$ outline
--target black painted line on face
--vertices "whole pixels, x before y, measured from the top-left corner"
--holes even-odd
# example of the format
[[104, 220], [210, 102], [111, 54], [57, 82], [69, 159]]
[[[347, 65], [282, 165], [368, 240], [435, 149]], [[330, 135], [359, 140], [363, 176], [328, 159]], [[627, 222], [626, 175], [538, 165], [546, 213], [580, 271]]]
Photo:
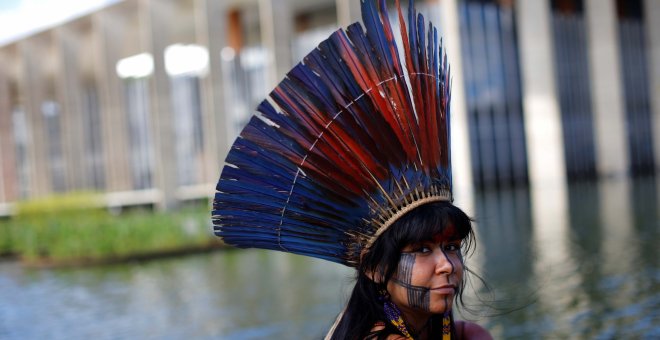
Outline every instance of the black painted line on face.
[[430, 291], [430, 289], [426, 287], [418, 286], [407, 283], [397, 279], [395, 278], [390, 279], [395, 283], [409, 290], [414, 290], [422, 292], [425, 291]]
[[397, 275], [397, 279], [407, 284], [411, 284], [413, 269], [416, 259], [416, 255], [409, 253], [402, 253], [399, 262]]
[[418, 308], [424, 311], [430, 311], [430, 290], [427, 289], [423, 290], [412, 290], [408, 289], [408, 297], [409, 305], [414, 308]]
[[[451, 266], [451, 270], [449, 274], [448, 276], [447, 274], [447, 282], [449, 285], [450, 281], [450, 276], [455, 273], [456, 268], [453, 262], [443, 247], [441, 247], [442, 254], [449, 263]], [[444, 298], [446, 309], [449, 305], [450, 301], [450, 297], [454, 297], [451, 295], [446, 295]], [[458, 254], [459, 258], [459, 262], [462, 264], [463, 260], [462, 259], [462, 255], [459, 248], [459, 252]], [[449, 310], [445, 310], [446, 313]]]
[[403, 253], [400, 260], [396, 279], [394, 279], [394, 282], [407, 289], [408, 304], [410, 307], [417, 308], [427, 311], [430, 309], [430, 289], [424, 287], [411, 285], [413, 269], [416, 258], [416, 254]]
[[[445, 250], [441, 245], [441, 251], [446, 261], [448, 261], [451, 266], [451, 270], [449, 274], [451, 275], [452, 274], [455, 272], [455, 268], [454, 264]], [[449, 282], [449, 276], [447, 276], [448, 284]]]

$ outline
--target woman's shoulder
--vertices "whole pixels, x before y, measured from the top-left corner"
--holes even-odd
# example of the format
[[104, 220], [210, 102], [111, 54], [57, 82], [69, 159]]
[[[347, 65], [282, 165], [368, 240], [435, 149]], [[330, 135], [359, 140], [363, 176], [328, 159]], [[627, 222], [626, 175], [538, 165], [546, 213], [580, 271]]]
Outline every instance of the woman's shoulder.
[[475, 323], [467, 321], [457, 320], [455, 323], [455, 327], [457, 334], [457, 339], [480, 340], [489, 340], [493, 339], [489, 332], [485, 329], [479, 325]]

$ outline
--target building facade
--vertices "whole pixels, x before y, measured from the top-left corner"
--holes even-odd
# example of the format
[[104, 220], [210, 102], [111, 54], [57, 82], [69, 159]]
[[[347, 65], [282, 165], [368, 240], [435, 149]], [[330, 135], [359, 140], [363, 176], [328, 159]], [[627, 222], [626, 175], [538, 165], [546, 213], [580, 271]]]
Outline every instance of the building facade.
[[[331, 32], [359, 20], [359, 0], [126, 0], [0, 47], [0, 215], [10, 214], [13, 202], [73, 191], [103, 192], [110, 206], [152, 204], [162, 209], [176, 208], [182, 201], [211, 196], [229, 146], [256, 107], [289, 68]], [[566, 185], [571, 180], [656, 174], [660, 164], [660, 0], [532, 0], [518, 1], [418, 0], [415, 6], [440, 28], [445, 40], [453, 73], [452, 142], [455, 185], [459, 200], [474, 190], [520, 186]]]

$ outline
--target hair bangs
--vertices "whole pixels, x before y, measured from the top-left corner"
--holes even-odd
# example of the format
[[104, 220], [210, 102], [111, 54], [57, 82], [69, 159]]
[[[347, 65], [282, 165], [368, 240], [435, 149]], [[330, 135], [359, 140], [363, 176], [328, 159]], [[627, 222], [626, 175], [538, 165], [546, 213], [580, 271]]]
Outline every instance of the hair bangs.
[[463, 240], [472, 234], [471, 220], [467, 215], [447, 202], [434, 202], [419, 207], [406, 214], [392, 226], [392, 232], [394, 237], [397, 241], [398, 248], [401, 249], [407, 245], [420, 243], [427, 240], [432, 239], [438, 235], [445, 233], [448, 228], [454, 227], [453, 234], [449, 238]]

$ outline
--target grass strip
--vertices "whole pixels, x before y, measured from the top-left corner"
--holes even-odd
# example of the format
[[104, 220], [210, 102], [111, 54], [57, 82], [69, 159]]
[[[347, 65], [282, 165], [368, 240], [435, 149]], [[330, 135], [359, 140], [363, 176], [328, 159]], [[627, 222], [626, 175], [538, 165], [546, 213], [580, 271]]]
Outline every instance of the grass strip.
[[68, 195], [64, 197], [54, 197], [37, 201], [19, 203], [16, 215], [10, 219], [0, 220], [0, 254], [18, 256], [27, 263], [37, 263], [41, 262], [56, 263], [106, 262], [115, 259], [129, 259], [133, 257], [143, 257], [148, 254], [174, 253], [183, 249], [203, 249], [219, 244], [218, 239], [213, 236], [208, 206], [202, 203], [173, 212], [156, 212], [148, 210], [133, 210], [117, 214], [111, 213], [97, 204], [97, 196], [88, 194]]

